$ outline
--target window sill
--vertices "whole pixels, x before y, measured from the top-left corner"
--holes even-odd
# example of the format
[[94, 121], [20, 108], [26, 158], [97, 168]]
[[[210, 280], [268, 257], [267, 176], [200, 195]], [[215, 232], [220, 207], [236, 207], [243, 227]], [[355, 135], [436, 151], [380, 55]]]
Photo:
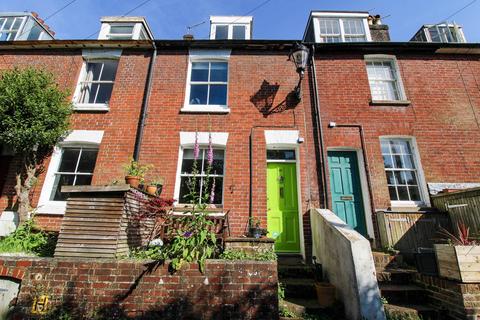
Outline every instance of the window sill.
[[408, 106], [412, 103], [408, 100], [371, 100], [370, 103], [371, 106]]
[[64, 215], [66, 210], [66, 201], [50, 201], [46, 203], [38, 205], [35, 211], [36, 213], [45, 214], [60, 215]]
[[214, 105], [187, 105], [182, 108], [181, 107], [180, 112], [185, 113], [213, 113], [226, 114], [230, 113], [230, 109], [226, 106]]
[[92, 104], [78, 103], [74, 103], [73, 108], [74, 111], [84, 111], [103, 112], [108, 112], [109, 110], [109, 105], [107, 104]]
[[404, 201], [406, 202], [398, 201], [392, 201], [391, 204], [390, 210], [395, 212], [402, 211], [415, 212], [421, 210], [421, 209], [426, 207], [426, 205], [424, 202], [420, 202]]

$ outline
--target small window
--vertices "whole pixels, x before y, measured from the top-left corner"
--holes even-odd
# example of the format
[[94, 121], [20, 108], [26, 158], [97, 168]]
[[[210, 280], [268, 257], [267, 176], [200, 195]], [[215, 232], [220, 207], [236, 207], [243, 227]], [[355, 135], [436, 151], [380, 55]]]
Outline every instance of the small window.
[[368, 77], [373, 102], [374, 101], [392, 101], [405, 100], [405, 96], [403, 92], [403, 88], [397, 70], [396, 64], [394, 59], [368, 59], [367, 57], [366, 65]]
[[223, 40], [228, 39], [228, 25], [217, 25], [215, 29], [215, 40]]
[[296, 159], [295, 150], [267, 150], [267, 160], [281, 160], [292, 161]]
[[133, 32], [134, 26], [132, 25], [111, 25], [108, 37], [109, 39], [124, 40], [128, 40], [133, 38]]
[[15, 36], [16, 37], [20, 27], [23, 23], [24, 17], [7, 17], [3, 18], [0, 18], [0, 41], [11, 41], [15, 40]]
[[63, 148], [59, 166], [55, 174], [55, 178], [52, 192], [50, 197], [50, 201], [64, 201], [68, 198], [68, 194], [64, 193], [61, 193], [61, 186], [78, 185], [90, 185], [91, 183], [97, 157], [98, 149], [92, 148], [86, 148], [80, 147], [78, 148]]
[[320, 38], [320, 42], [328, 43], [349, 42], [363, 42], [367, 41], [364, 20], [363, 18], [319, 18], [318, 22]]
[[226, 106], [227, 102], [228, 69], [228, 62], [192, 62], [190, 80], [190, 88], [189, 105], [215, 105]]
[[80, 83], [80, 90], [78, 103], [85, 104], [108, 104], [111, 97], [118, 64], [118, 60], [106, 60], [104, 61], [87, 61], [85, 66], [86, 70], [84, 79]]
[[422, 199], [419, 184], [419, 175], [415, 157], [410, 139], [392, 138], [381, 138], [381, 147], [387, 181], [391, 201], [408, 201], [417, 203], [422, 202]]
[[434, 26], [427, 29], [430, 34], [431, 40], [433, 42], [440, 42], [444, 43], [461, 42], [454, 27], [440, 26]]
[[[208, 164], [207, 159], [208, 149], [204, 148], [201, 148], [196, 164], [198, 172], [196, 176], [196, 192], [203, 198], [212, 196], [212, 187], [214, 183], [213, 204], [220, 205], [223, 203], [223, 189], [224, 167], [224, 149], [214, 149], [213, 160], [211, 171], [209, 174], [209, 179], [207, 182], [207, 170]], [[178, 201], [180, 203], [189, 203], [188, 196], [190, 192], [188, 184], [189, 180], [193, 178], [194, 150], [189, 148], [183, 149], [183, 156], [180, 175], [180, 191]]]
[[232, 37], [232, 39], [237, 40], [245, 40], [246, 38], [246, 27], [244, 26], [233, 26]]

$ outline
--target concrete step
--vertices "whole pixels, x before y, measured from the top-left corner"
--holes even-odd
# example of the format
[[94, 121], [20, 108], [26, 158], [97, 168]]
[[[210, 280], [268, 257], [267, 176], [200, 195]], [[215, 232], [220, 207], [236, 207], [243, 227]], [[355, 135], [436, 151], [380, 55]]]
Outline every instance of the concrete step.
[[409, 284], [413, 283], [413, 279], [416, 272], [415, 270], [405, 269], [384, 269], [386, 270], [377, 272], [377, 279], [378, 283], [395, 284]]
[[424, 289], [418, 286], [411, 284], [406, 285], [398, 284], [380, 283], [379, 288], [381, 292], [382, 297], [387, 299], [388, 303], [393, 304], [424, 304], [428, 302], [428, 298]]
[[388, 314], [387, 318], [399, 319], [403, 319], [434, 320], [443, 319], [437, 310], [426, 305], [410, 304], [400, 305], [402, 304], [385, 304], [384, 307], [386, 314]]
[[296, 266], [301, 265], [305, 265], [308, 264], [304, 261], [302, 256], [300, 255], [292, 255], [278, 254], [277, 257], [278, 257], [277, 261], [279, 266], [293, 265]]
[[386, 270], [384, 269], [401, 267], [403, 264], [403, 257], [399, 254], [388, 254], [383, 252], [379, 252], [374, 251], [372, 254], [376, 270], [380, 272]]
[[278, 265], [278, 276], [280, 279], [285, 278], [303, 278], [314, 279], [314, 267], [310, 265]]
[[311, 314], [323, 309], [319, 306], [315, 296], [315, 299], [290, 298], [285, 298], [287, 299], [280, 301], [280, 305], [292, 311], [297, 315], [301, 315], [307, 313]]
[[285, 278], [280, 280], [281, 284], [285, 287], [285, 297], [287, 300], [291, 298], [297, 298], [316, 299], [316, 291], [314, 283], [315, 283], [313, 279], [293, 278]]

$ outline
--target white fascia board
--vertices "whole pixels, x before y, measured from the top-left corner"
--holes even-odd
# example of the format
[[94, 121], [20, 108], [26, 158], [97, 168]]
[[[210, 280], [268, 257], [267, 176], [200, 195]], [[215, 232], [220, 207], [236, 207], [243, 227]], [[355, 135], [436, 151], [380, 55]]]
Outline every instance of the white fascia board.
[[253, 17], [251, 16], [210, 16], [210, 22], [213, 24], [249, 24], [253, 21]]
[[212, 141], [212, 145], [220, 147], [226, 147], [229, 133], [225, 132], [180, 132], [180, 145], [185, 147], [194, 146], [196, 137], [197, 137], [198, 144], [203, 145], [208, 145], [210, 134]]
[[349, 17], [364, 18], [368, 18], [369, 14], [365, 12], [366, 13], [358, 12], [343, 12], [339, 11], [337, 12], [312, 12], [311, 15], [313, 17], [340, 17], [338, 18], [345, 17]]

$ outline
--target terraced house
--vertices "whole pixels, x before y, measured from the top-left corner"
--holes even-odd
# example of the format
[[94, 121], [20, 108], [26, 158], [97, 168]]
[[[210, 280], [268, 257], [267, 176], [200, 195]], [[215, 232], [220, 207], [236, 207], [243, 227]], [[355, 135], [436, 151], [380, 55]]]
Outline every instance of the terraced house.
[[[210, 17], [210, 40], [197, 40], [188, 34], [181, 40], [155, 40], [145, 19], [138, 17], [103, 17], [98, 40], [14, 39], [13, 35], [2, 36], [7, 19], [0, 16], [0, 49], [0, 69], [29, 66], [46, 68], [54, 73], [60, 86], [70, 90], [74, 109], [70, 133], [54, 150], [31, 196], [36, 207], [36, 220], [46, 229], [59, 230], [65, 210], [67, 194], [60, 192], [64, 185], [107, 185], [124, 179], [122, 166], [133, 157], [142, 163], [154, 165], [149, 174], [164, 179], [162, 196], [176, 198], [175, 210], [181, 212], [186, 207], [187, 181], [192, 172], [195, 144], [200, 143], [200, 173], [197, 184], [200, 195], [206, 174], [203, 170], [209, 143], [214, 145], [212, 180], [215, 186], [210, 208], [212, 214], [227, 215], [232, 238], [246, 235], [251, 219], [259, 219], [274, 240], [277, 253], [295, 256], [308, 262], [314, 254], [334, 281], [340, 281], [334, 266], [343, 261], [341, 245], [332, 242], [327, 246], [318, 246], [323, 230], [314, 225], [318, 208], [329, 209], [342, 221], [370, 242], [375, 249], [390, 245], [385, 221], [389, 214], [437, 214], [430, 197], [445, 189], [460, 189], [480, 186], [480, 45], [467, 42], [462, 29], [456, 24], [425, 25], [407, 42], [390, 42], [389, 28], [367, 12], [311, 11], [302, 40], [255, 40], [252, 17]], [[2, 230], [5, 234], [11, 230], [15, 207], [14, 177], [17, 160], [7, 145], [1, 148], [0, 203]], [[413, 248], [406, 246], [399, 248], [408, 256]], [[340, 290], [343, 298], [348, 300], [348, 292]], [[454, 311], [461, 313], [480, 306]]]

